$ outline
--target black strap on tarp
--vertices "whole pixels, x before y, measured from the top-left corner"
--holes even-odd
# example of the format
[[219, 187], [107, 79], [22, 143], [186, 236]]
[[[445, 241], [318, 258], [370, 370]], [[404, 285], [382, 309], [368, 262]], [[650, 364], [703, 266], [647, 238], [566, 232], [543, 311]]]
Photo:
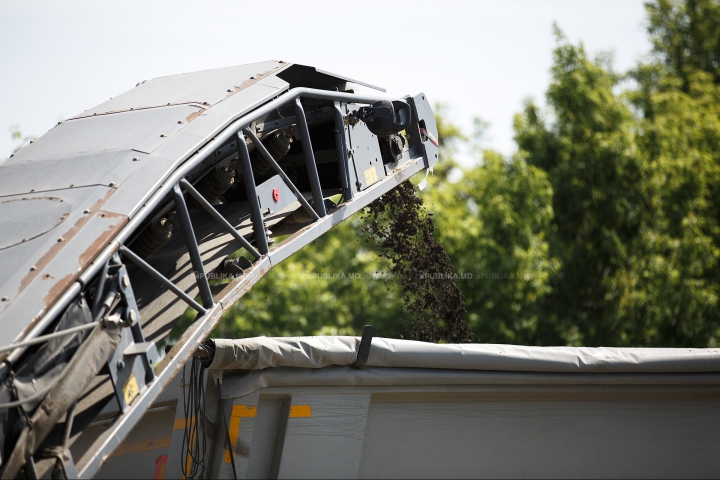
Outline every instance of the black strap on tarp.
[[362, 367], [366, 365], [368, 360], [372, 339], [374, 333], [374, 329], [371, 325], [366, 325], [363, 330], [362, 336], [358, 350], [357, 358], [354, 366], [358, 367]]

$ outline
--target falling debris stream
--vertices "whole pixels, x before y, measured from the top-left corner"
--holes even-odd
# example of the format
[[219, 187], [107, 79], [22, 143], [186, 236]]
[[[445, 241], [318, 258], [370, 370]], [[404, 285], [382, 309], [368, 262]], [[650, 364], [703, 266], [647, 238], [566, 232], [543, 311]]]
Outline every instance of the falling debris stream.
[[390, 260], [392, 275], [399, 280], [405, 308], [415, 319], [410, 326], [409, 335], [411, 339], [431, 342], [466, 343], [472, 341], [472, 335], [467, 322], [467, 315], [462, 294], [453, 276], [453, 265], [444, 247], [435, 240], [432, 213], [427, 212], [421, 199], [410, 182], [404, 182], [372, 203], [364, 210], [363, 217], [366, 225], [362, 228], [368, 242], [375, 242], [380, 255]]

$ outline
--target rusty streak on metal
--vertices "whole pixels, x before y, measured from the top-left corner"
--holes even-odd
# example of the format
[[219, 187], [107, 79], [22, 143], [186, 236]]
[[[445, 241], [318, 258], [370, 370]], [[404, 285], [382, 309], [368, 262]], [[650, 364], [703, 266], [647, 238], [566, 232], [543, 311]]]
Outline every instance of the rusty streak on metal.
[[187, 116], [185, 120], [187, 124], [188, 123], [192, 122], [193, 120], [205, 112], [206, 110], [205, 108], [201, 108], [201, 109]]
[[[54, 243], [46, 253], [35, 263], [37, 269], [26, 274], [21, 283], [18, 295], [32, 282], [80, 230], [93, 218], [97, 215], [104, 217], [112, 215], [113, 216], [122, 217], [123, 221], [116, 225], [110, 235], [102, 234], [105, 243], [110, 240], [110, 236], [115, 236], [127, 222], [127, 217], [99, 211], [100, 207], [115, 193], [116, 189], [110, 188], [104, 197], [99, 199], [90, 207], [91, 211], [97, 211], [96, 215], [82, 215], [75, 224], [62, 234], [64, 241]], [[43, 308], [37, 313], [19, 336], [21, 338], [27, 335], [48, 309], [80, 275], [90, 262], [83, 264], [85, 258], [95, 258], [105, 247], [106, 243], [100, 247], [97, 241], [92, 244], [98, 249], [92, 255], [88, 254], [89, 250], [79, 257], [79, 268], [73, 273], [67, 275], [56, 282], [43, 299]]]

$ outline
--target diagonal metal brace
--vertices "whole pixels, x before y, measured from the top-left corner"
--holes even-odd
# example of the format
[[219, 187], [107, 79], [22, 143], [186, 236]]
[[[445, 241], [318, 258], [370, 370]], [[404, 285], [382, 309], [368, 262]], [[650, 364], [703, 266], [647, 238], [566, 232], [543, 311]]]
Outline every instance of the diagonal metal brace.
[[265, 160], [281, 178], [286, 185], [290, 188], [309, 215], [315, 220], [319, 220], [320, 218], [301, 193], [280, 167], [267, 149], [252, 131], [250, 128], [244, 128], [243, 131], [253, 143], [260, 154]]
[[241, 132], [238, 132], [238, 144], [239, 164], [241, 168], [246, 189], [251, 215], [253, 226], [254, 236], [259, 252], [264, 255], [268, 254], [269, 250], [267, 237], [259, 202], [248, 149], [245, 138]]
[[325, 207], [315, 159], [306, 118], [300, 99], [298, 97], [295, 101], [295, 113], [298, 131], [299, 131], [307, 172], [312, 192], [315, 209], [319, 217], [324, 217], [327, 215]]
[[211, 308], [214, 304], [214, 300], [210, 288], [207, 276], [204, 269], [201, 256], [185, 200], [178, 184], [176, 184], [173, 189], [175, 204], [180, 220], [186, 244], [195, 275], [204, 308]]
[[120, 246], [119, 250], [123, 255], [126, 258], [136, 265], [157, 281], [167, 287], [181, 299], [198, 312], [201, 316], [206, 313], [206, 309], [201, 306], [181, 289], [133, 252], [124, 246]]
[[247, 251], [251, 253], [256, 260], [261, 258], [261, 254], [241, 235], [237, 231], [200, 193], [185, 179], [181, 179], [179, 183], [207, 212], [231, 234]]

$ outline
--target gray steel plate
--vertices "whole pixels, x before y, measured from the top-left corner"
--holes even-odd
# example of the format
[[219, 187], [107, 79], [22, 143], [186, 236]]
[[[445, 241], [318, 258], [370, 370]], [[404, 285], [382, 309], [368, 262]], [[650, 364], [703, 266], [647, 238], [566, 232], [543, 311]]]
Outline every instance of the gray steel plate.
[[57, 197], [37, 197], [28, 199], [17, 199], [0, 202], [0, 219], [3, 223], [3, 227], [0, 231], [0, 250], [6, 249], [24, 242], [31, 240], [44, 234], [55, 228], [66, 219], [71, 210], [70, 204]]
[[145, 82], [126, 92], [80, 114], [74, 118], [79, 118], [102, 114], [171, 105], [194, 103], [212, 106], [252, 84], [256, 81], [275, 73], [287, 64], [272, 61], [268, 61], [196, 72], [160, 77]]

